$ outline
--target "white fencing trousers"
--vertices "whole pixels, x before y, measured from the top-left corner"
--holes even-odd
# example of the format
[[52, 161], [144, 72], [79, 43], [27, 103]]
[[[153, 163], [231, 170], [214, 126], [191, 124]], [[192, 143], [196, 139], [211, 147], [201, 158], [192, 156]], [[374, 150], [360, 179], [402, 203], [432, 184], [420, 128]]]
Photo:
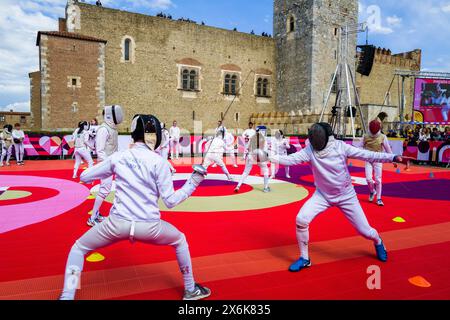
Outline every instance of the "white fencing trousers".
[[369, 225], [369, 223], [365, 215], [355, 192], [353, 191], [346, 196], [341, 197], [340, 201], [336, 203], [330, 203], [317, 189], [313, 196], [304, 204], [296, 218], [297, 229], [296, 227], [297, 238], [302, 258], [309, 260], [308, 243], [309, 245], [309, 225], [317, 216], [329, 208], [334, 206], [339, 208], [357, 231], [364, 237], [374, 241], [374, 243], [379, 244], [381, 240], [377, 231]]
[[17, 162], [21, 162], [23, 161], [24, 153], [25, 148], [23, 143], [14, 143], [15, 155], [15, 157]]
[[179, 158], [180, 148], [180, 144], [179, 139], [174, 139], [170, 142], [171, 150], [171, 156], [172, 160], [177, 159]]
[[250, 173], [252, 169], [254, 164], [256, 164], [260, 167], [262, 175], [264, 176], [264, 188], [268, 188], [269, 184], [269, 169], [267, 163], [268, 162], [257, 162], [252, 156], [248, 155], [247, 155], [245, 163], [245, 168], [240, 180], [238, 184], [239, 189], [246, 180]]
[[113, 176], [101, 180], [98, 194], [97, 194], [92, 212], [91, 221], [95, 221], [98, 217], [100, 213], [99, 210], [103, 202], [111, 192], [112, 184], [113, 180]]
[[[280, 166], [278, 163], [271, 163], [271, 177], [274, 178], [275, 178], [277, 173], [278, 173]], [[289, 166], [285, 166], [285, 173], [286, 177], [289, 176], [290, 172], [290, 168]]]
[[234, 166], [238, 165], [237, 164], [237, 159], [235, 151], [234, 146], [230, 147], [227, 147], [226, 150], [226, 155], [230, 157], [228, 158], [231, 158], [231, 164]]
[[[377, 199], [381, 199], [382, 197], [382, 178], [383, 164], [381, 163], [374, 163], [366, 162], [365, 165], [365, 170], [366, 178], [369, 188], [370, 192], [372, 193], [376, 191], [377, 195]], [[374, 182], [373, 176], [375, 177], [375, 181]]]
[[117, 242], [125, 240], [132, 240], [154, 245], [168, 245], [173, 247], [176, 251], [177, 261], [184, 280], [185, 289], [190, 291], [194, 290], [195, 283], [193, 275], [191, 259], [188, 244], [184, 235], [179, 230], [169, 223], [161, 220], [153, 222], [135, 222], [124, 220], [115, 216], [110, 216], [100, 224], [96, 225], [83, 235], [73, 246], [68, 257], [65, 273], [64, 287], [61, 299], [68, 300], [74, 300], [76, 290], [79, 286], [80, 275], [83, 269], [85, 255], [97, 249], [105, 247]]
[[76, 178], [78, 171], [78, 170], [82, 160], [87, 161], [88, 165], [89, 168], [93, 166], [93, 162], [92, 157], [90, 151], [86, 148], [76, 148], [74, 152], [75, 161], [74, 172], [73, 174]]
[[1, 158], [0, 163], [3, 163], [4, 159], [5, 155], [6, 157], [6, 162], [9, 163], [10, 158], [12, 154], [12, 151], [13, 145], [11, 145], [8, 147], [2, 146], [1, 154]]
[[204, 160], [203, 164], [203, 168], [208, 169], [210, 165], [214, 164], [214, 163], [218, 165], [222, 170], [227, 177], [230, 178], [230, 174], [221, 156], [217, 155], [207, 155]]

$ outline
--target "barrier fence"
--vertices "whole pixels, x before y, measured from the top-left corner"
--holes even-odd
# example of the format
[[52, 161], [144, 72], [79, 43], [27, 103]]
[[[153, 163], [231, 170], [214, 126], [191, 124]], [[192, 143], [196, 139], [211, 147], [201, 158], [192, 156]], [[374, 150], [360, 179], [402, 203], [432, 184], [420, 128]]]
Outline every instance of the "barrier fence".
[[[64, 158], [72, 156], [74, 149], [73, 141], [71, 135], [51, 135], [53, 136], [34, 134], [29, 134], [24, 140], [26, 156], [38, 158], [41, 157], [55, 157]], [[447, 164], [450, 160], [450, 141], [443, 142], [441, 141], [434, 141], [415, 143], [410, 143], [406, 146], [404, 139], [389, 139], [392, 148], [394, 153], [413, 157], [422, 162], [442, 163]], [[208, 140], [208, 137], [198, 136], [189, 136], [185, 135], [180, 138], [180, 150], [182, 155], [187, 156], [201, 156], [205, 150], [205, 145]], [[299, 150], [305, 146], [305, 138], [293, 136], [289, 138], [292, 146], [288, 153], [293, 153]], [[119, 150], [123, 150], [129, 147], [131, 140], [131, 136], [119, 135]], [[239, 155], [244, 153], [244, 139], [240, 136], [236, 138], [236, 150]], [[347, 143], [353, 143], [349, 139]]]

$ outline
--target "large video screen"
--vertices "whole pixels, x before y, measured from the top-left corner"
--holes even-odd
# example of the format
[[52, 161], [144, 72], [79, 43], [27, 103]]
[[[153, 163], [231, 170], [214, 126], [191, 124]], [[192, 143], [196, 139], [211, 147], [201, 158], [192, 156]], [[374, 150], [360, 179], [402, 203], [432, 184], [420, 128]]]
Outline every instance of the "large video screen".
[[438, 79], [429, 79], [417, 78], [415, 83], [414, 106], [414, 110], [422, 113], [424, 122], [433, 122], [445, 124], [450, 124], [449, 120], [450, 112], [450, 80]]

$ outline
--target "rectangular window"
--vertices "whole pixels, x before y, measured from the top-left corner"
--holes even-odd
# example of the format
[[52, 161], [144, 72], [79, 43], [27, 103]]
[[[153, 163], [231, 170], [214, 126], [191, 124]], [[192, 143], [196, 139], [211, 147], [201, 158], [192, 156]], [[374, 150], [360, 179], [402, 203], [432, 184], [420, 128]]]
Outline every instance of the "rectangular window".
[[77, 113], [78, 111], [78, 103], [76, 102], [75, 101], [72, 105], [72, 111], [73, 113]]
[[25, 124], [26, 122], [26, 116], [20, 116], [20, 122], [21, 124]]
[[1, 115], [0, 118], [0, 122], [5, 122], [5, 116]]
[[67, 84], [69, 88], [73, 88], [73, 89], [77, 88], [81, 88], [81, 78], [76, 76], [69, 76], [68, 78], [68, 82]]

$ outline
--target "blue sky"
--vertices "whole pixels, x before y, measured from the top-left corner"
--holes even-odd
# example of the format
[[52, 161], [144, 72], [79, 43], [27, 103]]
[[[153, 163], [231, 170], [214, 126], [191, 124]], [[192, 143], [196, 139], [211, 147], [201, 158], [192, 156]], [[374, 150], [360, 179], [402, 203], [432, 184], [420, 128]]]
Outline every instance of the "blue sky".
[[[422, 69], [430, 71], [450, 71], [450, 37], [448, 33], [450, 25], [450, 0], [360, 0], [360, 21], [372, 21], [369, 40], [374, 45], [391, 49], [395, 53], [421, 48], [423, 52]], [[0, 72], [0, 110], [29, 111], [29, 87], [28, 72], [38, 70], [38, 52], [35, 43], [37, 30], [57, 30], [57, 17], [63, 17], [66, 0], [0, 0]], [[102, 0], [105, 6], [154, 15], [161, 11], [172, 14], [176, 18], [185, 17], [214, 26], [229, 29], [236, 27], [239, 31], [248, 32], [254, 31], [258, 34], [265, 32], [272, 33], [273, 0], [122, 0]], [[91, 3], [96, 1], [85, 0]], [[364, 42], [364, 37], [359, 41]]]

